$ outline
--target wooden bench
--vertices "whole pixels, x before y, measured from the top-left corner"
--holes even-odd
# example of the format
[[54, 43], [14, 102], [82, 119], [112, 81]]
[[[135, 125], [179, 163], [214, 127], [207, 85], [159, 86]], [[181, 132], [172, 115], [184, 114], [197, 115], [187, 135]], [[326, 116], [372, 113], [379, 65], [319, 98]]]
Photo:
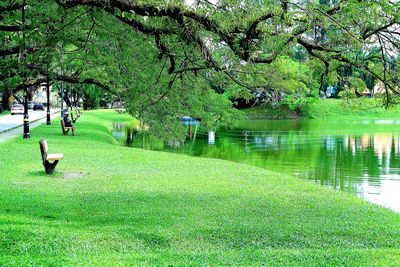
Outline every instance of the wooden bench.
[[[42, 162], [45, 169], [46, 174], [51, 174], [54, 172], [56, 165], [57, 167], [58, 162], [64, 158], [64, 156], [62, 153], [56, 154], [48, 154], [48, 146], [47, 141], [42, 139], [42, 140], [39, 141], [42, 158]], [[53, 161], [52, 163], [49, 161]]]
[[66, 127], [65, 124], [64, 120], [61, 120], [61, 124], [63, 135], [67, 135], [68, 133], [72, 128], [73, 127]]

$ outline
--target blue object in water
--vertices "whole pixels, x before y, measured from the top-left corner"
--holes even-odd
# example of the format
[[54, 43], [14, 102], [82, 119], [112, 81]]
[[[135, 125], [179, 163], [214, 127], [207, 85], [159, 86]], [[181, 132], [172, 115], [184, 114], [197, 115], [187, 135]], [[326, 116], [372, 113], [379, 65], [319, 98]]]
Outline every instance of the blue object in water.
[[186, 116], [185, 116], [181, 118], [182, 123], [185, 125], [195, 125], [199, 123], [199, 121], [193, 118]]

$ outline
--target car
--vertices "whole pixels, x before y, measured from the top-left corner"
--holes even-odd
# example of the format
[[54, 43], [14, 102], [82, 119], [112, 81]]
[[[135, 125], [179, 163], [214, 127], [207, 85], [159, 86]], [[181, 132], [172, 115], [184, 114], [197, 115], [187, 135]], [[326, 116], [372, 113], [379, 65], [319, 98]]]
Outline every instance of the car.
[[24, 114], [24, 106], [20, 104], [13, 104], [11, 108], [11, 115], [18, 114]]
[[28, 109], [33, 109], [34, 107], [34, 103], [30, 101], [28, 103]]
[[33, 110], [44, 110], [44, 105], [41, 103], [35, 103], [33, 107]]

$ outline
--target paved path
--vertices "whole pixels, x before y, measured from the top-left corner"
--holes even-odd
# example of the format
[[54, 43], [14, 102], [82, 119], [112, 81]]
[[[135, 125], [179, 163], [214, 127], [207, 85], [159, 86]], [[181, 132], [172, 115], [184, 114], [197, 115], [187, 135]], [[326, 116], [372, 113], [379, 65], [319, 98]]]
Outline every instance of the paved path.
[[[8, 114], [10, 115], [5, 115], [0, 117], [0, 133], [7, 130], [14, 128], [23, 124], [23, 115], [21, 114], [12, 115]], [[35, 121], [41, 118], [46, 117], [46, 111], [37, 111], [29, 110], [29, 120], [31, 121]]]
[[[23, 115], [5, 115], [0, 117], [0, 143], [20, 135], [22, 139], [23, 127]], [[30, 129], [34, 128], [46, 122], [46, 111], [31, 111], [30, 109], [29, 113], [30, 125]], [[52, 116], [51, 114], [51, 119], [55, 118], [59, 116], [59, 110], [51, 110]]]

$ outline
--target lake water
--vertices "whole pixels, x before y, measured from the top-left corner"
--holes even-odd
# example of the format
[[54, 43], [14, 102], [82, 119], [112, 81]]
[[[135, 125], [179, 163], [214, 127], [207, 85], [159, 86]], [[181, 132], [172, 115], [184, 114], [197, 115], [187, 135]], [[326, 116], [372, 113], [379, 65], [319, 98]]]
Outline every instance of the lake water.
[[204, 157], [225, 159], [256, 166], [283, 173], [291, 174], [297, 177], [335, 189], [349, 192], [374, 203], [380, 204], [400, 212], [400, 120], [359, 120], [250, 120], [240, 123], [232, 129], [220, 130], [216, 132], [216, 145], [208, 145], [207, 132], [197, 131], [195, 141], [179, 145], [174, 142], [164, 143], [152, 138], [142, 136], [134, 138], [133, 146], [157, 150], [164, 150]]

